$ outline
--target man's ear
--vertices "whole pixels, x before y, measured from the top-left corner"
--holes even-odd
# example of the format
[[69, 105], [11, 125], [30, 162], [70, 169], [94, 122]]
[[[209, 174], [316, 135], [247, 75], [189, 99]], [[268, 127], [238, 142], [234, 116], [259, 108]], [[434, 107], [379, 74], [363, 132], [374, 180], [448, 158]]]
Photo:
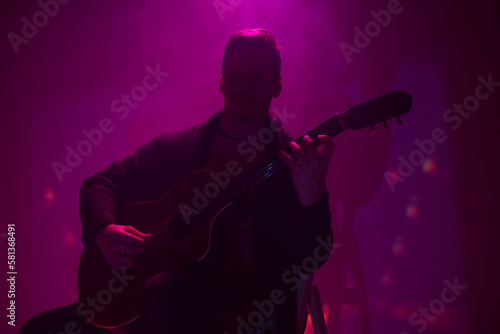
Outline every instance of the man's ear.
[[281, 91], [283, 84], [283, 80], [284, 79], [280, 78], [276, 85], [274, 94], [273, 95], [274, 98], [278, 98], [281, 92]]

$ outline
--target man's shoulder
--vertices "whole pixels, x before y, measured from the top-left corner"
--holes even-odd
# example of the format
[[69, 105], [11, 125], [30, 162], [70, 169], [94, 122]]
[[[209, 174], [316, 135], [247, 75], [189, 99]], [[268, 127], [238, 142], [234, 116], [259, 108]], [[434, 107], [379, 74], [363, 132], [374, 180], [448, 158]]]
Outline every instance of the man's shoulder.
[[195, 137], [202, 127], [203, 123], [199, 124], [193, 125], [181, 129], [169, 131], [156, 136], [149, 142], [154, 145], [159, 145], [174, 146], [179, 143], [188, 141]]
[[168, 151], [172, 152], [187, 151], [191, 151], [198, 143], [202, 134], [206, 133], [206, 130], [213, 131], [214, 123], [215, 125], [221, 112], [217, 112], [204, 122], [189, 126], [176, 130], [169, 131], [156, 136], [150, 141], [138, 149], [141, 151]]

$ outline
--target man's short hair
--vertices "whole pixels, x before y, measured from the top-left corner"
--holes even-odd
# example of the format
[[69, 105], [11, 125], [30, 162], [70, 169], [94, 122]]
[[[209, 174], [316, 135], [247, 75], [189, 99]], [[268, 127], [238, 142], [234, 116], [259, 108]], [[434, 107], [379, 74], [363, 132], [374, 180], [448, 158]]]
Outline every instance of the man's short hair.
[[258, 28], [256, 29], [243, 29], [232, 34], [225, 48], [222, 64], [222, 74], [224, 71], [227, 54], [231, 49], [242, 46], [248, 46], [259, 47], [267, 49], [271, 52], [271, 64], [273, 72], [276, 78], [281, 78], [281, 59], [280, 48], [277, 42], [271, 33], [266, 29]]

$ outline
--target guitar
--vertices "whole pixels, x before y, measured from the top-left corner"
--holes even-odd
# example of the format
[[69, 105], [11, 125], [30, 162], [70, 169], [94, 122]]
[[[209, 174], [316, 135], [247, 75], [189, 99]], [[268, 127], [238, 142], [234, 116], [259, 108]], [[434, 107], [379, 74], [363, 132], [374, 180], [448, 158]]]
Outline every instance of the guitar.
[[[105, 259], [98, 248], [84, 247], [80, 261], [78, 275], [78, 284], [80, 304], [77, 312], [99, 328], [118, 328], [126, 325], [138, 318], [142, 290], [148, 280], [156, 274], [165, 271], [175, 271], [206, 258], [210, 251], [216, 225], [215, 221], [233, 202], [253, 187], [275, 174], [288, 165], [279, 157], [278, 152], [273, 152], [261, 161], [235, 177], [196, 214], [190, 214], [183, 205], [193, 201], [193, 186], [204, 185], [214, 181], [208, 170], [201, 170], [190, 174], [179, 181], [161, 198], [154, 201], [128, 204], [118, 209], [117, 220], [121, 225], [131, 225], [141, 231], [153, 235], [144, 243], [143, 252], [134, 259], [132, 268], [125, 270], [117, 270], [112, 268]], [[362, 129], [397, 117], [397, 123], [401, 124], [399, 116], [410, 111], [412, 103], [411, 95], [402, 91], [393, 91], [337, 114], [307, 133], [315, 142], [316, 146], [321, 145], [316, 136], [323, 134], [333, 137], [347, 129]], [[301, 136], [295, 141], [302, 146]], [[234, 233], [238, 232], [239, 228], [235, 226]], [[229, 247], [221, 252], [231, 251]]]

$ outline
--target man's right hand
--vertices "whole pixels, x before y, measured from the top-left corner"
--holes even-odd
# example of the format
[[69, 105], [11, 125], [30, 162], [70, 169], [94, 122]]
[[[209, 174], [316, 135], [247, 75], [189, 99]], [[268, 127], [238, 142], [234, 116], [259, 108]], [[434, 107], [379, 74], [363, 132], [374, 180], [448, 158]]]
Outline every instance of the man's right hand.
[[96, 243], [105, 258], [112, 267], [118, 270], [131, 267], [134, 257], [142, 252], [144, 241], [150, 238], [152, 234], [145, 234], [130, 226], [111, 224], [100, 229], [96, 236]]

